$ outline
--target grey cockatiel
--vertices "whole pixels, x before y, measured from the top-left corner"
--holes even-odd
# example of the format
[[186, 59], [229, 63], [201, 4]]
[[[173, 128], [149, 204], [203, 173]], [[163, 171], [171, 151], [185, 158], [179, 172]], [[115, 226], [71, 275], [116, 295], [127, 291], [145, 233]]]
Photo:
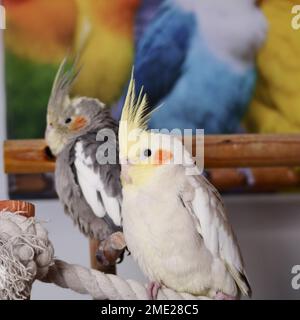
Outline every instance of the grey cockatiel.
[[[110, 116], [109, 110], [98, 100], [84, 97], [70, 99], [69, 92], [78, 73], [73, 65], [68, 71], [66, 67], [67, 62], [65, 58], [57, 73], [53, 86], [48, 106], [46, 140], [53, 154], [57, 157], [55, 174], [56, 188], [59, 198], [63, 205], [66, 212], [79, 227], [83, 233], [99, 240], [103, 240], [121, 227], [120, 209], [122, 198], [122, 193], [120, 179], [120, 167], [115, 158], [115, 164], [100, 164], [97, 160], [101, 160], [101, 154], [105, 157], [105, 152], [99, 152], [99, 147], [105, 145], [116, 153], [117, 147], [117, 125]], [[97, 134], [104, 129], [108, 134], [109, 138], [97, 140]], [[96, 159], [97, 150], [98, 155]]]
[[129, 251], [152, 282], [149, 293], [154, 298], [160, 285], [164, 285], [177, 291], [198, 295], [206, 295], [213, 298], [222, 299], [236, 298], [241, 294], [250, 296], [251, 290], [245, 274], [243, 263], [237, 241], [227, 218], [221, 197], [216, 189], [203, 177], [195, 166], [191, 156], [184, 147], [181, 140], [173, 136], [145, 130], [149, 116], [145, 111], [147, 107], [146, 97], [141, 95], [136, 100], [134, 96], [134, 80], [130, 84], [128, 93], [123, 110], [119, 131], [120, 159], [122, 167], [123, 201], [122, 209], [123, 231]]

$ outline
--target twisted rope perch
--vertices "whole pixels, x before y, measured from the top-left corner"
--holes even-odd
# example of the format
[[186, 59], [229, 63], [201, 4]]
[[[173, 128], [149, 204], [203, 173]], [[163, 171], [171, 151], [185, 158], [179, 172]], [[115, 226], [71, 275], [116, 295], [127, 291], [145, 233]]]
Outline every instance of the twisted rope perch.
[[[76, 265], [69, 264], [63, 261], [54, 259], [54, 252], [53, 247], [48, 238], [48, 233], [41, 223], [32, 218], [28, 218], [20, 215], [8, 212], [0, 213], [0, 299], [25, 299], [30, 297], [31, 288], [34, 280], [38, 280], [48, 283], [53, 283], [63, 288], [68, 288], [81, 294], [88, 294], [95, 299], [100, 300], [148, 300], [147, 290], [144, 286], [133, 280], [125, 280], [115, 275], [107, 274], [91, 269]], [[198, 300], [209, 299], [205, 297], [198, 297], [185, 293], [179, 293], [167, 288], [161, 288], [158, 293], [158, 300]]]
[[[54, 265], [50, 267], [49, 271], [46, 277], [40, 281], [56, 284], [63, 288], [68, 288], [78, 293], [91, 295], [94, 299], [101, 300], [147, 300], [148, 298], [146, 288], [139, 283], [133, 280], [125, 280], [115, 275], [107, 274], [91, 269], [76, 265], [72, 265], [60, 260], [55, 260]], [[158, 293], [158, 300], [191, 300], [208, 299], [204, 297], [198, 297], [185, 293], [179, 293], [167, 288], [161, 288]]]

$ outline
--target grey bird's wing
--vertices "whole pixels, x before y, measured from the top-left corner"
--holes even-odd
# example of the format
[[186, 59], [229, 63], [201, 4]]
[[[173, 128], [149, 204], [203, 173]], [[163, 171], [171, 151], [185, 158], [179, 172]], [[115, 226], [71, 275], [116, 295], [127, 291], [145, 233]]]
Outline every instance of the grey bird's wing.
[[183, 204], [194, 219], [196, 227], [206, 246], [214, 257], [221, 259], [225, 264], [227, 269], [235, 280], [239, 288], [244, 295], [251, 295], [251, 289], [246, 276], [240, 251], [237, 241], [227, 218], [224, 205], [220, 195], [216, 189], [203, 175], [187, 176], [186, 184], [179, 195]]
[[99, 164], [96, 159], [97, 151], [102, 142], [96, 140], [97, 132], [95, 131], [80, 137], [74, 142], [66, 147], [57, 157], [56, 166], [56, 189], [60, 199], [65, 208], [65, 212], [69, 215], [78, 226], [83, 233], [97, 239], [102, 240], [106, 239], [111, 233], [120, 230], [121, 222], [121, 213], [122, 191], [120, 179], [120, 168], [119, 164]]
[[[120, 168], [118, 164], [98, 164], [97, 155], [101, 143], [96, 141], [96, 136], [93, 134], [87, 134], [79, 139], [75, 146], [75, 168], [78, 182], [84, 195], [86, 200], [97, 217], [104, 218], [107, 214], [116, 226], [121, 226], [121, 200], [122, 202], [120, 179]], [[116, 143], [111, 149], [116, 150]], [[110, 143], [114, 143], [112, 140]]]

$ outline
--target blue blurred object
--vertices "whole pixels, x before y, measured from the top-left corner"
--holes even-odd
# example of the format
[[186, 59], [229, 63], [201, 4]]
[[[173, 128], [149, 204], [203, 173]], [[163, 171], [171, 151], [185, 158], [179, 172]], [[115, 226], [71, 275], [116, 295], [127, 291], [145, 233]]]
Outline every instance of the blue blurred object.
[[[137, 45], [135, 60], [135, 75], [138, 91], [143, 85], [149, 97], [149, 105], [154, 106], [164, 104], [153, 115], [150, 122], [150, 128], [183, 129], [205, 129], [205, 133], [231, 133], [239, 131], [241, 120], [251, 99], [256, 79], [255, 62], [255, 56], [265, 39], [266, 33], [266, 21], [260, 10], [256, 5], [254, 0], [165, 0], [142, 36]], [[116, 116], [120, 115], [120, 107]]]
[[139, 41], [144, 34], [144, 33], [148, 26], [155, 16], [159, 8], [159, 5], [165, 0], [142, 0], [138, 11], [135, 20], [135, 39], [136, 45], [137, 45]]

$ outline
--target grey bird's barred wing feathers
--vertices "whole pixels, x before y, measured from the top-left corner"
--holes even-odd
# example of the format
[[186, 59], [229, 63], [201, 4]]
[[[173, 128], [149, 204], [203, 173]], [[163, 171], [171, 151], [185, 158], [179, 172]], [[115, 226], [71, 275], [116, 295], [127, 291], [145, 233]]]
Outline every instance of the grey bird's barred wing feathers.
[[97, 167], [97, 160], [86, 154], [85, 149], [84, 142], [80, 141], [76, 143], [75, 150], [75, 166], [79, 185], [86, 200], [97, 217], [104, 218], [106, 213], [116, 226], [121, 226], [121, 194], [112, 194], [109, 190], [107, 183], [101, 176], [104, 167]]
[[227, 269], [235, 280], [239, 288], [244, 295], [251, 295], [251, 289], [248, 281], [246, 277], [240, 250], [236, 239], [228, 220], [225, 212], [225, 208], [220, 195], [218, 191], [203, 176], [199, 175], [200, 176], [187, 176], [187, 182], [180, 196], [186, 208], [196, 222], [197, 229], [203, 239], [205, 245], [214, 257], [221, 259], [225, 264]]
[[[97, 150], [104, 141], [97, 141], [97, 133], [104, 128], [109, 128], [114, 131], [117, 138], [117, 125], [109, 115], [109, 109], [103, 109], [94, 120], [92, 126], [87, 133], [77, 138], [71, 143], [69, 143], [57, 157], [55, 175], [56, 189], [61, 202], [64, 206], [66, 212], [85, 235], [101, 240], [105, 239], [112, 233], [121, 229], [113, 222], [113, 218], [118, 224], [118, 215], [122, 198], [122, 190], [120, 178], [120, 173], [121, 169], [119, 164], [99, 164], [96, 158]], [[112, 141], [113, 145], [110, 147], [118, 153], [118, 145], [117, 141]], [[96, 186], [90, 195], [88, 191], [92, 182], [96, 182]], [[99, 187], [100, 181], [103, 185], [103, 188]], [[78, 160], [76, 156], [76, 151], [78, 154]], [[87, 178], [91, 175], [91, 179]], [[109, 201], [105, 201], [108, 197]], [[97, 199], [95, 198], [96, 193]]]
[[103, 240], [107, 238], [111, 233], [115, 231], [112, 226], [103, 219], [96, 216], [87, 202], [77, 181], [76, 173], [74, 167], [74, 160], [73, 145], [68, 145], [58, 156], [56, 162], [55, 180], [57, 193], [62, 204], [63, 204], [65, 213], [71, 217], [75, 225], [77, 225], [82, 233], [92, 238]]

